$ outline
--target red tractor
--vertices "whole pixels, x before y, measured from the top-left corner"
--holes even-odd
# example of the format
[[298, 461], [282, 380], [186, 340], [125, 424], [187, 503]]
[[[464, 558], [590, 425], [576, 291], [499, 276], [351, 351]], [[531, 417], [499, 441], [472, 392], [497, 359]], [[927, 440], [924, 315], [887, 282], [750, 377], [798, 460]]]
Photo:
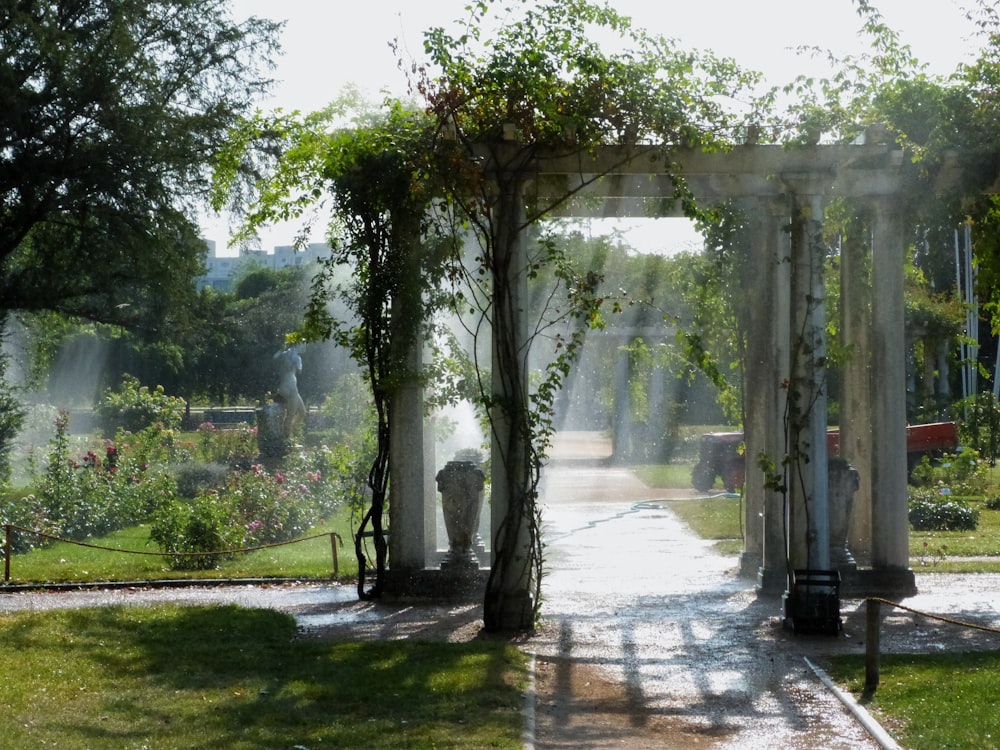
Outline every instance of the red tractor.
[[[714, 432], [705, 434], [701, 438], [699, 460], [692, 472], [692, 486], [700, 492], [709, 492], [714, 485], [717, 477], [721, 476], [723, 485], [727, 492], [736, 492], [743, 486], [745, 479], [745, 460], [742, 432]], [[958, 446], [957, 424], [953, 421], [907, 426], [907, 445], [908, 467], [912, 470], [924, 455], [934, 457], [955, 450]], [[833, 429], [828, 431], [828, 449], [832, 455], [839, 453], [839, 430]]]

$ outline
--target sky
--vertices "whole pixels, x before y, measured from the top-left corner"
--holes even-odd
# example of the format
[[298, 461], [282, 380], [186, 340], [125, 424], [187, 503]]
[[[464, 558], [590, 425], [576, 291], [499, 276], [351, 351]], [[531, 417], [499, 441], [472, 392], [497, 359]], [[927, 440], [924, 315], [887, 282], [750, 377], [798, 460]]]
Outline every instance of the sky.
[[[260, 102], [263, 109], [314, 111], [336, 98], [346, 85], [355, 85], [376, 102], [383, 91], [403, 96], [406, 82], [389, 43], [396, 38], [403, 55], [422, 61], [423, 31], [436, 26], [454, 28], [468, 0], [371, 0], [347, 3], [342, 0], [231, 0], [235, 17], [257, 16], [287, 21], [281, 40], [284, 52], [273, 75], [279, 81], [270, 99]], [[765, 74], [770, 84], [786, 84], [799, 74], [830, 75], [831, 71], [822, 58], [809, 58], [794, 52], [798, 47], [820, 47], [841, 56], [861, 53], [865, 48], [858, 34], [861, 24], [854, 0], [659, 0], [609, 0], [614, 9], [632, 18], [635, 26], [676, 39], [681, 48], [709, 49]], [[931, 72], [947, 76], [962, 62], [972, 60], [980, 45], [964, 12], [975, 0], [870, 0]], [[638, 244], [650, 241], [648, 234], [663, 238], [666, 226], [678, 244], [691, 245], [697, 238], [682, 220], [659, 221], [652, 227], [645, 221], [625, 234]], [[201, 225], [207, 239], [214, 240], [219, 254], [236, 254], [236, 249], [228, 250], [227, 221], [207, 217]], [[261, 233], [261, 248], [291, 244], [294, 227], [280, 227]]]

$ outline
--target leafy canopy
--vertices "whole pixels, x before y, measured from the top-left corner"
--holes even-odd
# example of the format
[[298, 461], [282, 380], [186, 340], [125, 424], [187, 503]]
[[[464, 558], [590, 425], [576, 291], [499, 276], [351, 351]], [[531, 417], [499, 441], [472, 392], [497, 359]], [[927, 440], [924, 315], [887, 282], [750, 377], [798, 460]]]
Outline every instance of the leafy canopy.
[[[454, 127], [465, 140], [478, 141], [514, 136], [523, 143], [570, 146], [646, 142], [674, 145], [707, 145], [730, 134], [754, 103], [750, 94], [760, 75], [741, 69], [734, 61], [703, 52], [679, 49], [673, 40], [634, 29], [630, 20], [607, 6], [579, 0], [539, 4], [480, 1], [469, 4], [470, 14], [461, 34], [453, 34], [438, 26], [425, 33], [425, 49], [434, 68], [427, 68], [417, 86], [441, 124]], [[741, 102], [743, 113], [736, 114], [735, 102]], [[441, 69], [442, 75], [434, 77], [431, 69]]]
[[119, 3], [94, 0], [5, 3], [0, 15], [0, 97], [6, 103], [0, 112], [0, 299], [4, 310], [57, 310], [102, 321], [155, 326], [165, 297], [185, 291], [191, 278], [199, 272], [203, 245], [190, 218], [205, 194], [212, 154], [218, 150], [235, 120], [269, 84], [261, 74], [275, 48], [276, 24], [255, 19], [234, 23], [225, 0], [127, 0]]

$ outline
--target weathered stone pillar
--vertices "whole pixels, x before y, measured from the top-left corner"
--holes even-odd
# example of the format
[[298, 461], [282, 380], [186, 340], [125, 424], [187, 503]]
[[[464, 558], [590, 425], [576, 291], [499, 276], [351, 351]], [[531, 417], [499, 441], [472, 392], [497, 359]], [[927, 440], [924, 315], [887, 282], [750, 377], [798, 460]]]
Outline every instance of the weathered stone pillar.
[[872, 250], [873, 281], [872, 384], [872, 431], [874, 447], [872, 473], [872, 565], [883, 586], [904, 592], [915, 591], [913, 574], [909, 567], [909, 541], [906, 440], [906, 359], [904, 329], [904, 269], [906, 242], [902, 232], [901, 207], [891, 198], [880, 198], [875, 203]]
[[491, 411], [492, 436], [491, 483], [491, 567], [484, 604], [484, 624], [487, 631], [524, 631], [534, 626], [534, 603], [531, 534], [532, 516], [528, 498], [530, 450], [526, 420], [528, 415], [527, 310], [527, 252], [525, 239], [524, 166], [520, 161], [530, 158], [529, 153], [512, 143], [510, 148], [499, 155], [503, 163], [497, 165], [498, 202], [495, 211], [496, 233], [493, 249], [492, 337], [493, 341], [492, 386], [495, 405]]
[[872, 457], [871, 335], [871, 286], [869, 264], [870, 233], [867, 229], [867, 222], [858, 222], [860, 226], [845, 237], [841, 247], [840, 285], [841, 297], [840, 312], [842, 341], [848, 353], [842, 372], [840, 400], [840, 455], [858, 471], [859, 487], [854, 499], [854, 510], [849, 531], [849, 546], [857, 563], [864, 567], [871, 565], [872, 528], [871, 523], [873, 461]]
[[631, 405], [629, 379], [630, 375], [630, 354], [626, 347], [629, 341], [623, 336], [618, 342], [614, 352], [613, 374], [612, 427], [612, 458], [617, 463], [628, 463], [632, 458], [633, 436], [634, 428], [631, 416]]
[[792, 377], [788, 385], [788, 472], [788, 556], [790, 569], [827, 570], [829, 566], [829, 543], [827, 417], [824, 272], [826, 251], [822, 241], [823, 200], [818, 188], [807, 182], [799, 186], [801, 192], [792, 195], [791, 274], [792, 303], [790, 352]]
[[785, 394], [780, 385], [787, 376], [787, 270], [787, 236], [782, 226], [786, 214], [781, 206], [766, 200], [747, 201], [739, 207], [746, 213], [750, 226], [751, 246], [744, 279], [747, 336], [745, 454], [746, 477], [745, 488], [745, 547], [741, 557], [741, 573], [756, 577], [761, 589], [780, 592], [785, 587], [785, 550], [783, 530], [783, 505], [781, 495], [766, 487], [765, 476], [758, 461], [761, 454], [779, 465], [784, 452], [782, 421]]
[[[426, 494], [423, 385], [414, 378], [398, 387], [390, 406], [390, 463], [389, 538], [389, 566], [395, 572], [421, 570], [428, 566], [427, 553], [428, 516], [433, 520], [434, 505], [432, 493], [429, 502]], [[419, 372], [422, 365], [421, 343], [414, 343], [409, 350], [407, 369], [414, 373]]]

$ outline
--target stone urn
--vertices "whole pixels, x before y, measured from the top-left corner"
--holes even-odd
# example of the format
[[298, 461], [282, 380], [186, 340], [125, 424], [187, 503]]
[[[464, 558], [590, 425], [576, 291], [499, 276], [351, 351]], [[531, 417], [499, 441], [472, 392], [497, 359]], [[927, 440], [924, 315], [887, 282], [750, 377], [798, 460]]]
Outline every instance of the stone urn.
[[829, 461], [828, 478], [828, 488], [830, 567], [835, 570], [855, 570], [857, 565], [847, 545], [856, 493], [860, 486], [860, 477], [858, 471], [845, 459], [838, 457], [831, 457]]
[[473, 543], [478, 529], [483, 500], [483, 491], [485, 484], [485, 475], [476, 462], [471, 460], [452, 460], [436, 476], [437, 489], [441, 493], [443, 514], [449, 542], [449, 549], [441, 563], [441, 568], [479, 568], [479, 562], [473, 550]]

